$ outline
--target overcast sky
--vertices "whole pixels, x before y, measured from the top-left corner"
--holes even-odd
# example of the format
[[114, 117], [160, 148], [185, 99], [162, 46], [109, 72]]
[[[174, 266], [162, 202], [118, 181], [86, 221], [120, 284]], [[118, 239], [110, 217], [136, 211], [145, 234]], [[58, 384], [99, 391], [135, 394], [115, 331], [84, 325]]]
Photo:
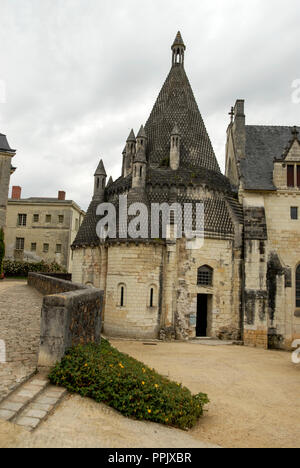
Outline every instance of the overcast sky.
[[292, 83], [300, 77], [300, 0], [252, 0], [247, 2], [238, 0], [0, 0], [1, 25], [0, 30], [0, 132], [7, 134], [10, 145], [18, 151], [12, 163], [18, 168], [10, 183], [23, 186], [23, 196], [56, 196], [57, 190], [65, 190], [68, 196], [86, 209], [92, 195], [94, 170], [102, 156], [108, 175], [118, 178], [121, 170], [121, 154], [131, 127], [136, 131], [146, 121], [169, 70], [171, 62], [171, 45], [179, 29], [187, 46], [185, 67], [220, 164], [224, 170], [225, 134], [229, 119], [228, 113], [237, 98], [246, 99], [246, 115], [248, 124], [300, 125], [300, 104], [292, 101]]

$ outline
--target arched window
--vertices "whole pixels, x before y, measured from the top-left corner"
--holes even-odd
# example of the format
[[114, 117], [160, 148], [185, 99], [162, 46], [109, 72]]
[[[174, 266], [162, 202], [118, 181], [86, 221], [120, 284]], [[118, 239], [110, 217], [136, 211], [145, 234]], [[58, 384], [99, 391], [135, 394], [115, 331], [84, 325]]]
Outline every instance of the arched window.
[[140, 170], [140, 177], [142, 177], [143, 169], [141, 165]]
[[300, 265], [299, 265], [296, 270], [296, 307], [299, 308], [300, 308]]
[[199, 285], [208, 286], [212, 286], [213, 282], [213, 269], [206, 265], [199, 268], [198, 267], [197, 278], [197, 284]]

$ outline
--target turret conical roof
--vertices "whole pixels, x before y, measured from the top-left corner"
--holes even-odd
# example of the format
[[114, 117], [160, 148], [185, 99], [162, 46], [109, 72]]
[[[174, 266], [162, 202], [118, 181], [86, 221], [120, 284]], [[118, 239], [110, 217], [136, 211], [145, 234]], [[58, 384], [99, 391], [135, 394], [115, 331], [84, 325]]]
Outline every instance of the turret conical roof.
[[174, 42], [172, 46], [172, 50], [175, 47], [179, 46], [183, 46], [185, 49], [185, 45], [181, 35], [181, 33], [179, 30], [175, 38]]
[[147, 136], [143, 125], [142, 125], [137, 136], [137, 138], [147, 138]]
[[136, 142], [136, 139], [133, 129], [132, 129], [127, 139], [127, 142]]
[[103, 160], [101, 159], [96, 171], [94, 175], [96, 176], [99, 175], [104, 175], [105, 177], [107, 176], [104, 165]]

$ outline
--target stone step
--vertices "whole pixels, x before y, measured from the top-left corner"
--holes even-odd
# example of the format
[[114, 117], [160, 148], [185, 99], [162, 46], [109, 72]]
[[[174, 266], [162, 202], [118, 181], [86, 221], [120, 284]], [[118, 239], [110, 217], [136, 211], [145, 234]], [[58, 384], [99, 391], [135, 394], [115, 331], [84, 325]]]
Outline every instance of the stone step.
[[7, 421], [11, 421], [15, 419], [25, 408], [45, 390], [49, 384], [48, 380], [42, 376], [36, 375], [23, 384], [0, 403], [0, 419], [3, 419]]
[[54, 410], [59, 404], [68, 392], [63, 388], [53, 386], [49, 384], [44, 390], [25, 407], [19, 411], [16, 417], [12, 421], [17, 425], [21, 426], [29, 431], [36, 429], [42, 421], [46, 419]]

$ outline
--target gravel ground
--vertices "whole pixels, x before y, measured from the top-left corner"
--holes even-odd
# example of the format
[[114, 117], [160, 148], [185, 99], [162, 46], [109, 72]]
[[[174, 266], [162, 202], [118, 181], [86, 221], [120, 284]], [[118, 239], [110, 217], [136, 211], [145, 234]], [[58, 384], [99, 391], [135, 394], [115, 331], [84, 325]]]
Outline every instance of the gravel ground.
[[7, 363], [0, 363], [0, 401], [19, 383], [28, 377], [36, 369], [40, 335], [40, 316], [43, 296], [34, 289], [27, 286], [26, 281], [19, 281], [5, 280], [0, 282], [0, 339], [5, 341], [7, 357]]
[[291, 353], [276, 351], [269, 351], [245, 347], [227, 346], [204, 346], [200, 344], [180, 343], [159, 343], [155, 346], [146, 346], [139, 342], [110, 340], [121, 351], [127, 353], [153, 367], [159, 372], [187, 386], [193, 393], [202, 392], [207, 393], [211, 401], [206, 414], [194, 429], [189, 432], [193, 437], [225, 447], [283, 447], [300, 448], [300, 400], [299, 396], [300, 382], [300, 365], [291, 364]]

